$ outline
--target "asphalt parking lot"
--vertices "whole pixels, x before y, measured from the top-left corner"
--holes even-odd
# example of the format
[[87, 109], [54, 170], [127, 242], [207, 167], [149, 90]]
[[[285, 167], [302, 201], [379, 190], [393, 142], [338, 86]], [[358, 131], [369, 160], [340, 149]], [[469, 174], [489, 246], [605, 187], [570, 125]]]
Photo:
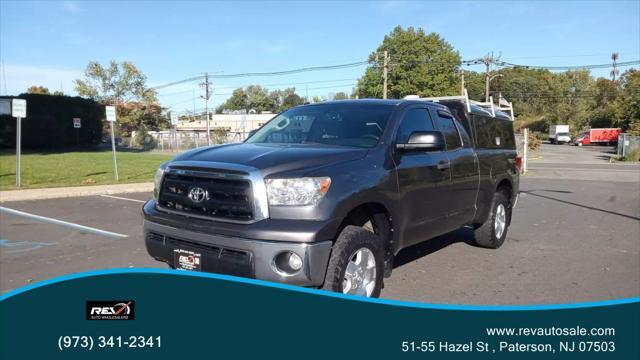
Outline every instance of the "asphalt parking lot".
[[[581, 148], [557, 145], [543, 145], [541, 150], [532, 154], [529, 173], [521, 179], [521, 195], [505, 245], [496, 251], [471, 246], [471, 230], [463, 229], [404, 250], [398, 255], [393, 276], [385, 280], [384, 298], [437, 303], [460, 304], [530, 304], [592, 301], [640, 296], [640, 165], [610, 164], [607, 160], [612, 149], [603, 147]], [[71, 273], [96, 269], [138, 267], [167, 267], [149, 258], [145, 250], [141, 230], [140, 208], [150, 193], [129, 194], [1, 203], [1, 207], [49, 218], [58, 223], [44, 222], [24, 214], [0, 212], [0, 290], [5, 292], [36, 281]]]

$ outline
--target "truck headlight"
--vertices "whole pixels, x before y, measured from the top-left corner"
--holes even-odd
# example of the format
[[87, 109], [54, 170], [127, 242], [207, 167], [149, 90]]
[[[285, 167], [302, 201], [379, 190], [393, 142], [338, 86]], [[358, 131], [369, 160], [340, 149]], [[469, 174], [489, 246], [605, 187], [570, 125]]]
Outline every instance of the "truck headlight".
[[269, 205], [287, 205], [291, 206], [314, 205], [318, 203], [320, 199], [324, 196], [330, 187], [331, 181], [330, 177], [307, 177], [303, 178], [268, 179], [265, 181], [267, 190], [268, 201]]
[[154, 186], [153, 195], [155, 199], [158, 199], [160, 189], [164, 172], [166, 168], [166, 163], [162, 163], [164, 164], [161, 164], [159, 168], [158, 168], [154, 177]]

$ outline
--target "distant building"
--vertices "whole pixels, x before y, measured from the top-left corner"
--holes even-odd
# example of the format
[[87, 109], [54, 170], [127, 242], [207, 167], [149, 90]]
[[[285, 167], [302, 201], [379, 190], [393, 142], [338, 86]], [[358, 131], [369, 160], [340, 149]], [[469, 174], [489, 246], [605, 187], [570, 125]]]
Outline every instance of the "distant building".
[[[260, 127], [277, 115], [273, 113], [262, 113], [258, 114], [212, 114], [210, 121], [210, 129], [212, 130], [223, 129], [233, 133], [238, 132], [248, 132]], [[182, 120], [177, 123], [176, 129], [177, 131], [192, 132], [206, 132], [207, 126], [206, 120]]]

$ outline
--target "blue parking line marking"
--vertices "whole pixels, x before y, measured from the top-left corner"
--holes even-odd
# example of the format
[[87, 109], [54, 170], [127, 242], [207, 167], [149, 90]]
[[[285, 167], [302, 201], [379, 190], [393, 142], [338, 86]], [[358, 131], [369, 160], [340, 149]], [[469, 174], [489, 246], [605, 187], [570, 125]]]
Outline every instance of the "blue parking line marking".
[[47, 243], [43, 242], [25, 241], [12, 241], [5, 239], [0, 239], [0, 246], [5, 247], [11, 248], [10, 250], [6, 250], [5, 253], [10, 254], [18, 253], [36, 250], [48, 246], [56, 245], [59, 243], [55, 242]]

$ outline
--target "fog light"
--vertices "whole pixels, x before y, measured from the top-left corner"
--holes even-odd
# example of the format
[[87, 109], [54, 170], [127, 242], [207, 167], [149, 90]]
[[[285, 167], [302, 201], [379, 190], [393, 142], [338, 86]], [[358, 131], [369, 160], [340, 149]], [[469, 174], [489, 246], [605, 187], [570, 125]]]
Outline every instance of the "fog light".
[[302, 267], [302, 260], [299, 255], [298, 255], [295, 253], [290, 253], [288, 262], [291, 269], [296, 270], [296, 271], [301, 269]]
[[273, 264], [276, 271], [280, 274], [285, 276], [289, 276], [293, 275], [302, 269], [303, 265], [303, 261], [301, 256], [291, 251], [286, 251], [280, 253], [274, 257]]

